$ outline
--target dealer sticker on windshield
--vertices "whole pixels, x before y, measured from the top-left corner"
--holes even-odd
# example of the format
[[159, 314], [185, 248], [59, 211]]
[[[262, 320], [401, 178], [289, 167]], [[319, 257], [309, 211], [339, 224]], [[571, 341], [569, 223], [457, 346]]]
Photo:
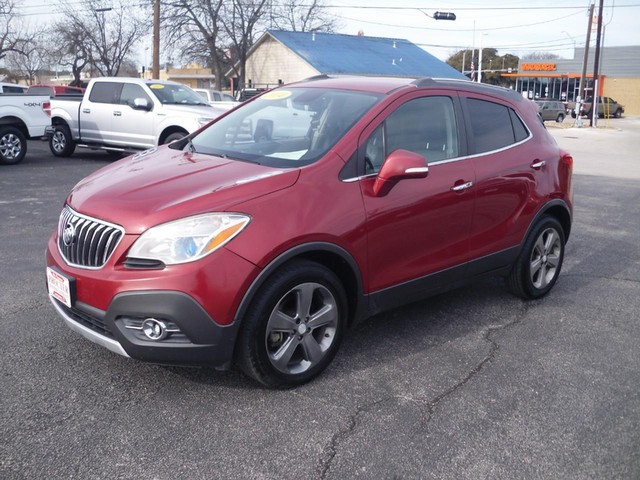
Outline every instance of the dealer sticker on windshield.
[[291, 96], [293, 92], [286, 90], [275, 90], [266, 93], [261, 97], [262, 99], [273, 100], [279, 100], [287, 98]]
[[68, 278], [60, 274], [47, 266], [47, 282], [49, 294], [70, 308], [71, 308], [71, 295], [70, 282]]

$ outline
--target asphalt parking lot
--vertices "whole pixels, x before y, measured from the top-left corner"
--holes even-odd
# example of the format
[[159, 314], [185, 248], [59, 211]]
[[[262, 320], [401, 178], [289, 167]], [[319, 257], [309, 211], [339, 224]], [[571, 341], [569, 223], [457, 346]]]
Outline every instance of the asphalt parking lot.
[[47, 299], [44, 274], [44, 245], [54, 228], [66, 194], [79, 179], [113, 160], [101, 152], [79, 153], [68, 159], [53, 158], [43, 143], [30, 141], [28, 156], [21, 165], [0, 167], [0, 360], [0, 479], [344, 479], [348, 478], [457, 479], [640, 479], [640, 146], [640, 117], [600, 122], [602, 129], [577, 128], [546, 122], [556, 141], [574, 155], [575, 218], [562, 272], [554, 291], [542, 300], [527, 303], [510, 295], [499, 279], [491, 279], [372, 318], [350, 333], [331, 367], [313, 383], [289, 391], [268, 391], [238, 373], [156, 366], [125, 359], [87, 341], [65, 327]]

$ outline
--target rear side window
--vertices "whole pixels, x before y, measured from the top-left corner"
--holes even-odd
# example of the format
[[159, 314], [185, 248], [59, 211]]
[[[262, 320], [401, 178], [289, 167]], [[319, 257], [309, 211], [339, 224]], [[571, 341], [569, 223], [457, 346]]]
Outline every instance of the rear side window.
[[467, 102], [475, 145], [475, 153], [482, 153], [500, 149], [521, 141], [528, 137], [528, 131], [515, 112], [510, 108], [503, 105], [488, 101], [470, 98], [468, 98]]
[[123, 85], [122, 83], [108, 82], [95, 82], [92, 88], [89, 98], [90, 102], [99, 103], [115, 104], [119, 103], [120, 95]]

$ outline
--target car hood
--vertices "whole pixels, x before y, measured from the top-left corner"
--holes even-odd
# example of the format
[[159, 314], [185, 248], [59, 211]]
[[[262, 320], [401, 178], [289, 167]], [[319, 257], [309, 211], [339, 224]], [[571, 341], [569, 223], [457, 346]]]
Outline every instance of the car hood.
[[77, 184], [67, 199], [67, 203], [75, 210], [83, 214], [123, 226], [127, 234], [138, 234], [152, 226], [179, 218], [206, 212], [233, 210], [233, 205], [289, 187], [297, 181], [300, 169], [280, 169], [208, 155], [177, 151], [164, 146], [145, 151], [119, 161], [97, 171]]

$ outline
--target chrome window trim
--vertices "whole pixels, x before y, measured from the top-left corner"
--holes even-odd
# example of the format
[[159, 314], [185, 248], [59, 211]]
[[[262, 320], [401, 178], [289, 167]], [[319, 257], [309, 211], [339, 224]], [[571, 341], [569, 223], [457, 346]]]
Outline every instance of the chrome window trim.
[[[521, 116], [517, 110], [509, 106], [503, 105], [507, 108], [511, 109], [517, 116], [528, 133], [528, 136], [519, 142], [513, 143], [501, 148], [480, 153], [447, 159], [434, 162], [427, 162], [427, 167], [436, 166], [476, 158], [487, 155], [502, 152], [521, 145], [531, 140], [533, 137], [531, 130]], [[352, 183], [371, 177], [377, 176], [377, 173], [369, 174], [340, 180], [345, 183]]]

